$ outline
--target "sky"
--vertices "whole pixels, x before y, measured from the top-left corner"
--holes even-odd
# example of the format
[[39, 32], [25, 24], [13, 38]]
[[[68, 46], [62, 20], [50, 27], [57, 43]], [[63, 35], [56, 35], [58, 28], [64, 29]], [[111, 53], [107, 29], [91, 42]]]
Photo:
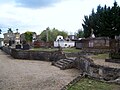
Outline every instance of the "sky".
[[[78, 29], [82, 29], [82, 25], [84, 17], [84, 15], [88, 15], [91, 14], [92, 9], [96, 10], [96, 9], [99, 4], [103, 7], [106, 3], [107, 6], [113, 6], [114, 0], [0, 0], [0, 29], [2, 30], [2, 34], [7, 32], [8, 28], [12, 28], [12, 29], [15, 33], [18, 28], [20, 33], [24, 33], [26, 31], [32, 31], [37, 33], [38, 34], [39, 34], [48, 27], [53, 28], [55, 28], [59, 30], [68, 32], [68, 34], [74, 34]], [[120, 4], [120, 0], [116, 0], [118, 4], [119, 6]]]

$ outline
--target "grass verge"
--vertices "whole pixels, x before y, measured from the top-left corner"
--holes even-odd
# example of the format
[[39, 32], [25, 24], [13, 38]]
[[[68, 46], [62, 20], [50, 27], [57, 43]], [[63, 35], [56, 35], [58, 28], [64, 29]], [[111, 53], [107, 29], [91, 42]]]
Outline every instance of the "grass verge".
[[[37, 51], [55, 51], [59, 49], [57, 48], [34, 48], [30, 50]], [[63, 52], [68, 53], [79, 52], [80, 50], [81, 49], [71, 48], [62, 48]]]
[[70, 86], [69, 86], [67, 90], [120, 90], [120, 85], [112, 84], [110, 84], [102, 82], [99, 81], [86, 78], [82, 78], [81, 80], [74, 85]]
[[99, 54], [97, 55], [93, 55], [92, 58], [95, 59], [108, 59], [109, 58], [109, 54]]

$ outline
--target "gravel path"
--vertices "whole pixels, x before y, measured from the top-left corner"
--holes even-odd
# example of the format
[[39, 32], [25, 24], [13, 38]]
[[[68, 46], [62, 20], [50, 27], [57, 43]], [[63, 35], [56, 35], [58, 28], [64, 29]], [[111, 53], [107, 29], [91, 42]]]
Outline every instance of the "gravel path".
[[105, 59], [93, 59], [94, 63], [98, 65], [110, 67], [115, 68], [120, 68], [120, 64], [118, 63], [106, 62], [105, 63]]
[[105, 63], [105, 59], [96, 59], [92, 58], [93, 56], [92, 55], [87, 57], [92, 59], [94, 63], [98, 65], [105, 66], [113, 68], [120, 68], [120, 64], [118, 63], [106, 62]]
[[76, 77], [79, 75], [79, 71], [75, 69], [61, 70], [58, 68], [53, 66], [52, 67], [50, 62], [39, 61], [29, 60], [22, 60], [14, 59], [10, 56], [1, 51], [0, 52], [0, 90], [59, 90], [64, 86], [71, 81]]

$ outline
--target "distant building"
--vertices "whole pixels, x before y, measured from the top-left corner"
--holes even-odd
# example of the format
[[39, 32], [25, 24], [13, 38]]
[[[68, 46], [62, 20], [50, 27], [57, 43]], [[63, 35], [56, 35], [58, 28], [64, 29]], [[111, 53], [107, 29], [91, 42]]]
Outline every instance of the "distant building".
[[78, 37], [75, 35], [68, 35], [68, 38], [72, 41], [78, 40]]
[[75, 42], [73, 41], [68, 41], [64, 40], [63, 36], [59, 36], [61, 35], [57, 36], [56, 41], [54, 41], [54, 47], [59, 47], [59, 46], [64, 48], [65, 47], [74, 47], [75, 46]]
[[4, 35], [4, 39], [3, 40], [5, 45], [12, 44], [10, 45], [20, 43], [20, 33], [16, 32], [16, 33], [11, 32], [13, 31], [7, 31], [9, 32], [2, 34]]

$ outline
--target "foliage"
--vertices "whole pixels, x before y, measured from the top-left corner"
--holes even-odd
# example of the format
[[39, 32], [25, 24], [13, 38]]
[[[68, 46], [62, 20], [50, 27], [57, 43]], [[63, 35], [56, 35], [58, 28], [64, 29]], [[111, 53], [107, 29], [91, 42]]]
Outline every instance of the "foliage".
[[0, 35], [2, 31], [0, 28]]
[[33, 36], [33, 32], [28, 31], [23, 34], [25, 34], [25, 38], [27, 42], [32, 42]]
[[55, 40], [58, 35], [62, 35], [65, 39], [66, 38], [68, 34], [66, 33], [68, 32], [62, 31], [58, 31], [60, 30], [53, 28], [54, 29], [50, 29], [49, 26], [47, 29], [46, 27], [46, 31], [45, 29], [40, 35], [41, 36], [41, 40], [42, 40], [46, 42], [50, 42], [55, 41]]
[[12, 29], [10, 28], [8, 28], [8, 33], [13, 33]]
[[110, 53], [111, 58], [114, 59], [120, 59], [120, 53], [117, 53], [113, 52], [115, 53]]
[[119, 85], [111, 84], [106, 83], [97, 81], [95, 80], [84, 78], [81, 79], [81, 80], [74, 85], [67, 88], [69, 89], [66, 90], [114, 90], [112, 89], [116, 90], [119, 90], [120, 86]]
[[84, 29], [84, 33], [85, 37], [89, 37], [91, 33], [91, 29], [95, 30], [94, 31], [95, 36], [98, 37], [103, 36], [113, 38], [116, 36], [114, 35], [119, 35], [120, 33], [120, 28], [119, 30], [120, 26], [120, 7], [118, 6], [116, 1], [115, 1], [113, 6], [111, 7], [107, 7], [106, 5], [103, 7], [100, 6], [100, 4], [97, 8], [97, 12], [95, 14], [94, 10], [95, 9], [93, 9], [91, 14], [88, 16], [84, 16], [84, 20], [83, 21], [84, 23], [82, 25]]
[[74, 34], [79, 38], [83, 38], [84, 36], [84, 31], [81, 30], [83, 29], [78, 29], [77, 33]]

